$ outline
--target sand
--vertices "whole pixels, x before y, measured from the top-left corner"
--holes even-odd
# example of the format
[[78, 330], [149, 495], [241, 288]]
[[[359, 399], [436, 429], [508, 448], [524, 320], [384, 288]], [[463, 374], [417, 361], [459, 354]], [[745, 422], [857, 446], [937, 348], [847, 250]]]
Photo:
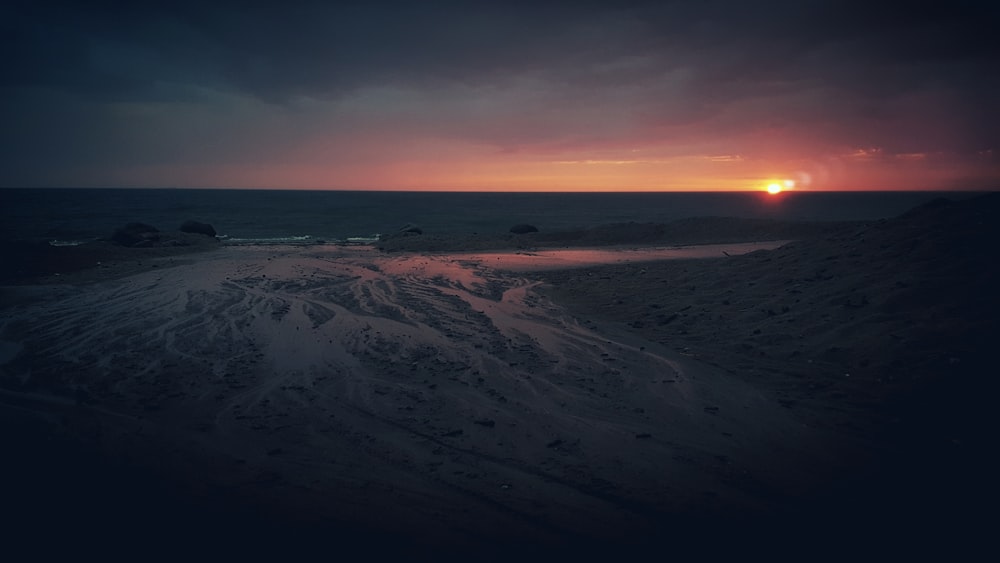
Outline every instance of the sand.
[[[368, 247], [225, 247], [194, 255], [153, 257], [113, 277], [96, 270], [73, 282], [4, 286], [0, 340], [0, 411], [6, 424], [25, 529], [92, 530], [95, 504], [117, 513], [106, 521], [141, 537], [171, 537], [173, 542], [240, 537], [239, 547], [280, 535], [389, 549], [449, 551], [477, 548], [579, 550], [661, 545], [709, 550], [717, 544], [705, 537], [771, 538], [775, 526], [796, 537], [827, 537], [845, 517], [856, 524], [853, 538], [889, 537], [899, 527], [909, 533], [962, 503], [951, 496], [976, 490], [970, 464], [983, 445], [976, 395], [996, 387], [982, 382], [982, 351], [996, 332], [995, 270], [967, 245], [995, 234], [995, 197], [976, 204], [954, 204], [809, 240], [693, 248], [542, 249], [514, 252], [387, 253]], [[928, 424], [927, 407], [949, 418], [949, 424]], [[898, 505], [919, 481], [921, 502]], [[39, 512], [39, 501], [57, 509]]]

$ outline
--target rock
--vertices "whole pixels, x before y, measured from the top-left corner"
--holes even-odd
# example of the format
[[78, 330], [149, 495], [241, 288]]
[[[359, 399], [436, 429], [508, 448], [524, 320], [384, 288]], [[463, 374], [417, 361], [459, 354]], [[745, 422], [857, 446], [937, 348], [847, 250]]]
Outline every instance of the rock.
[[[411, 223], [407, 223], [391, 234], [378, 236], [379, 243], [378, 248], [381, 250], [391, 250], [399, 241], [424, 234], [422, 228]], [[395, 244], [390, 241], [397, 241]], [[421, 238], [418, 240], [424, 240]]]
[[516, 234], [525, 234], [530, 233], [539, 232], [538, 228], [532, 225], [526, 224], [519, 224], [510, 228], [509, 232]]
[[136, 222], [132, 222], [116, 230], [111, 237], [111, 240], [119, 245], [132, 247], [137, 246], [151, 246], [155, 241], [159, 240], [159, 232], [156, 228], [146, 224]]
[[180, 232], [201, 234], [212, 237], [215, 237], [217, 233], [212, 225], [191, 220], [187, 220], [179, 228]]
[[397, 230], [396, 235], [402, 236], [411, 235], [419, 235], [423, 234], [423, 230], [418, 226], [413, 224], [407, 223], [401, 227]]

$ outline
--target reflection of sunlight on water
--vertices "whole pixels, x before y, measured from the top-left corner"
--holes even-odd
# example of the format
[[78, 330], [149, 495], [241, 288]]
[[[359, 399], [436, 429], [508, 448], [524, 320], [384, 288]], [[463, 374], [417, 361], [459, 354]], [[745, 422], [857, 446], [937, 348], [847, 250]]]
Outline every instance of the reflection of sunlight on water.
[[598, 265], [673, 259], [714, 258], [743, 254], [757, 250], [770, 250], [785, 244], [790, 241], [770, 241], [764, 242], [732, 244], [704, 245], [681, 247], [633, 249], [575, 249], [541, 250], [529, 253], [515, 252], [480, 253], [466, 255], [470, 261], [475, 261], [484, 266], [496, 269], [518, 271], [525, 271], [579, 267]]

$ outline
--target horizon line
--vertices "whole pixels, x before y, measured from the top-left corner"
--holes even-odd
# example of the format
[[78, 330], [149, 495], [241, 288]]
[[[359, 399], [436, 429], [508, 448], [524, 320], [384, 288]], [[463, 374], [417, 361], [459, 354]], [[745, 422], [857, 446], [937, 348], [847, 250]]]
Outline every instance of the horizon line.
[[[293, 191], [387, 193], [462, 193], [545, 194], [598, 193], [603, 194], [630, 193], [768, 193], [762, 189], [658, 189], [638, 188], [616, 189], [485, 189], [463, 188], [341, 188], [331, 187], [315, 188], [293, 187], [189, 186], [21, 186], [1, 185], [0, 190], [83, 190], [87, 189], [102, 190], [211, 190], [222, 191], [226, 190], [243, 191]], [[948, 193], [986, 193], [1000, 191], [1000, 186], [992, 188], [963, 188], [959, 187], [945, 188], [872, 189], [862, 188], [828, 189], [799, 188], [783, 190], [778, 196], [794, 193], [905, 193], [909, 192]]]

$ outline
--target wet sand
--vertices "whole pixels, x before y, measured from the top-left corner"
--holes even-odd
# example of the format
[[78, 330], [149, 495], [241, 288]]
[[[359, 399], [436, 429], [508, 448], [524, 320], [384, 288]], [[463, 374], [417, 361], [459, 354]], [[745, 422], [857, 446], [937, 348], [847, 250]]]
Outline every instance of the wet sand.
[[770, 250], [781, 246], [790, 241], [776, 241], [660, 247], [614, 247], [537, 249], [513, 252], [507, 251], [493, 252], [463, 253], [456, 255], [468, 262], [473, 262], [497, 270], [517, 272], [525, 272], [573, 269], [590, 266], [650, 262], [664, 260], [674, 260], [734, 256], [758, 250]]
[[[995, 301], [969, 316], [958, 293], [942, 299], [925, 267], [954, 266], [946, 283], [963, 280], [977, 288], [995, 281], [995, 269], [969, 274], [979, 255], [942, 255], [932, 239], [925, 255], [892, 247], [893, 241], [912, 246], [913, 229], [954, 218], [937, 216], [881, 224], [812, 242], [698, 249], [719, 258], [663, 260], [673, 249], [396, 254], [351, 247], [227, 247], [196, 255], [152, 259], [136, 274], [84, 283], [6, 286], [0, 338], [0, 408], [19, 457], [19, 492], [28, 527], [86, 529], [87, 503], [102, 500], [136, 513], [111, 519], [123, 527], [136, 516], [151, 523], [140, 535], [168, 536], [181, 543], [211, 528], [215, 540], [269, 530], [366, 544], [371, 549], [579, 549], [646, 546], [670, 540], [678, 549], [705, 536], [768, 538], [777, 522], [788, 532], [826, 537], [830, 525], [880, 489], [886, 471], [912, 470], [914, 431], [905, 409], [919, 407], [928, 386], [950, 376], [971, 393], [974, 383], [918, 363], [893, 364], [905, 348], [886, 349], [894, 341], [929, 337], [904, 330], [995, 332]], [[117, 483], [94, 481], [107, 490], [81, 493], [70, 475], [62, 486], [42, 477], [66, 461], [140, 483], [126, 490], [150, 497], [140, 510]], [[928, 454], [968, 461], [971, 418], [929, 439]], [[969, 341], [963, 351], [946, 342], [944, 364], [965, 377], [978, 368], [980, 341]], [[935, 295], [935, 314], [949, 315], [948, 324], [925, 323], [910, 302]], [[53, 493], [69, 499], [57, 512], [35, 514], [31, 498], [59, 504]], [[963, 410], [943, 397], [937, 405], [951, 416]], [[871, 504], [890, 518], [886, 504], [898, 498], [892, 494]], [[906, 372], [911, 378], [883, 385], [880, 377]], [[887, 429], [904, 418], [906, 431]]]

